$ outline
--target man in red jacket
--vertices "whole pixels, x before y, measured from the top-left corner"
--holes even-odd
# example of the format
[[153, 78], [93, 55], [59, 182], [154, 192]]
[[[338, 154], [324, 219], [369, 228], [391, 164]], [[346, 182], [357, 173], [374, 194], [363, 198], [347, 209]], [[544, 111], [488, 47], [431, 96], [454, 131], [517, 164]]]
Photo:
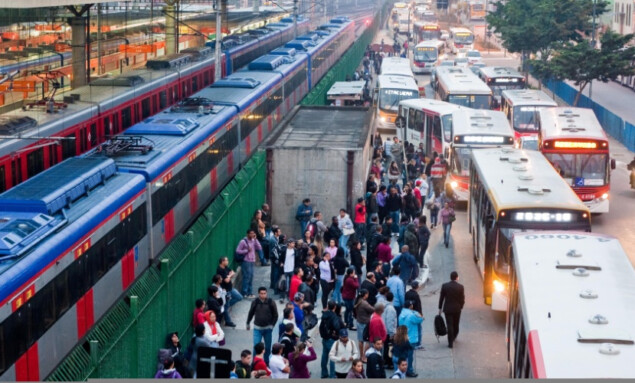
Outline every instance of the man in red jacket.
[[366, 209], [365, 202], [364, 198], [360, 197], [356, 206], [355, 207], [354, 226], [357, 239], [363, 245], [365, 241], [366, 237]]
[[291, 278], [289, 290], [289, 302], [293, 302], [294, 297], [297, 292], [299, 287], [302, 283], [302, 278], [304, 273], [302, 268], [300, 267], [296, 267], [294, 271], [294, 274], [292, 278]]
[[374, 307], [374, 312], [371, 317], [369, 325], [369, 339], [372, 341], [376, 339], [380, 339], [385, 342], [387, 335], [387, 330], [384, 322], [382, 318], [382, 315], [384, 311], [384, 303], [377, 303]]
[[431, 168], [431, 175], [432, 185], [435, 193], [438, 197], [442, 191], [447, 172], [446, 168], [441, 161], [441, 157], [437, 157], [434, 164]]

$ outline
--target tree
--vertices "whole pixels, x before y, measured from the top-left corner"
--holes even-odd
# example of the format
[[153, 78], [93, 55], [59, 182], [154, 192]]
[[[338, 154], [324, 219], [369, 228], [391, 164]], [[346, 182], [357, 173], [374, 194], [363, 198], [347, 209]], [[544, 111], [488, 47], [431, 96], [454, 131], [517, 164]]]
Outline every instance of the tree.
[[630, 65], [635, 58], [635, 46], [625, 47], [627, 43], [633, 39], [633, 34], [621, 35], [609, 30], [602, 35], [600, 40], [601, 48], [597, 49], [593, 47], [585, 40], [579, 43], [567, 42], [553, 52], [553, 56], [549, 62], [533, 62], [545, 76], [552, 77], [559, 80], [572, 80], [578, 89], [573, 105], [577, 105], [581, 94], [587, 85], [594, 80], [605, 82], [616, 79], [620, 75], [626, 76], [635, 74], [635, 69]]
[[[592, 31], [593, 0], [509, 0], [504, 2], [496, 1], [496, 11], [487, 15], [486, 20], [496, 33], [500, 34], [504, 47], [511, 52], [522, 53], [523, 71], [527, 72], [526, 64], [529, 54], [536, 54], [545, 62], [550, 58], [554, 44], [558, 45], [570, 41], [580, 41]], [[600, 15], [606, 11], [607, 3], [603, 0], [596, 0], [595, 9], [596, 16]]]

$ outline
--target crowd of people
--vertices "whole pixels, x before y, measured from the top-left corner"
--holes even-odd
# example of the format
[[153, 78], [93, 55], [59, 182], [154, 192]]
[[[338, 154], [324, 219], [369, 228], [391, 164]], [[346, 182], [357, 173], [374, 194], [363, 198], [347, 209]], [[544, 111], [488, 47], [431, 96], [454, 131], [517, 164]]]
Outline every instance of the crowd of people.
[[[320, 358], [321, 378], [396, 378], [416, 377], [414, 352], [424, 349], [421, 341], [423, 317], [418, 278], [420, 270], [427, 267], [425, 257], [431, 233], [440, 223], [443, 227], [444, 246], [449, 247], [456, 198], [450, 188], [444, 186], [448, 165], [444, 158], [436, 153], [427, 156], [421, 147], [401, 143], [397, 137], [384, 141], [377, 136], [373, 140], [374, 148], [373, 163], [364, 196], [360, 196], [352, 213], [343, 208], [326, 223], [321, 211], [314, 210], [311, 200], [307, 198], [297, 207], [296, 216], [300, 230], [298, 237], [287, 236], [271, 220], [271, 212], [267, 203], [254, 213], [246, 234], [237, 244], [234, 259], [240, 263], [242, 276], [240, 291], [233, 285], [235, 273], [227, 257], [221, 258], [205, 299], [196, 300], [192, 320], [194, 335], [184, 350], [176, 333], [170, 333], [157, 378], [196, 377], [197, 352], [200, 347], [224, 347], [226, 341], [223, 327], [236, 327], [231, 315], [232, 306], [244, 299], [251, 300], [245, 328], [253, 333], [253, 349], [241, 351], [240, 360], [230, 363], [233, 378], [310, 378], [309, 364], [318, 359], [310, 332], [317, 327], [322, 347]], [[439, 310], [451, 307], [447, 312], [450, 348], [458, 332], [462, 290], [451, 284], [442, 295]], [[254, 294], [253, 277], [255, 268], [270, 267], [270, 286], [259, 286]], [[276, 301], [285, 305], [280, 319]], [[320, 300], [321, 321], [314, 312]], [[394, 241], [400, 246], [398, 252], [392, 250]]]

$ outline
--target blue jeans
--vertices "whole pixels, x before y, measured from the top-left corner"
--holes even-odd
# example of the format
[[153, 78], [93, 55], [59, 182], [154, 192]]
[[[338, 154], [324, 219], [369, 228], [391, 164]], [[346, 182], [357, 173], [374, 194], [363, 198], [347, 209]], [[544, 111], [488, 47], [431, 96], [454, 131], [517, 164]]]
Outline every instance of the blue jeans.
[[452, 224], [450, 223], [446, 224], [443, 224], [444, 234], [444, 243], [446, 246], [449, 245], [450, 237], [450, 233]]
[[336, 275], [336, 278], [335, 285], [333, 293], [332, 298], [336, 303], [342, 303], [342, 300], [341, 289], [343, 285], [344, 277], [344, 275]]
[[242, 270], [243, 276], [242, 285], [242, 289], [241, 293], [245, 296], [248, 295], [252, 295], [252, 286], [253, 278], [254, 262], [243, 261], [242, 266]]
[[392, 218], [393, 222], [391, 227], [392, 233], [398, 233], [399, 231], [399, 223], [400, 213], [397, 209], [397, 211], [391, 211], [389, 212], [389, 216]]
[[348, 235], [342, 235], [339, 239], [339, 247], [340, 247], [345, 250], [345, 255], [347, 255], [348, 257], [349, 251], [349, 250], [347, 246], [348, 241], [350, 236]]
[[345, 322], [347, 327], [353, 327], [353, 316], [354, 304], [354, 300], [344, 299], [345, 307], [346, 308], [345, 315]]
[[304, 238], [304, 234], [306, 231], [307, 226], [309, 221], [300, 221], [301, 229], [301, 233], [300, 238]]
[[274, 291], [274, 293], [283, 294], [285, 293], [278, 290], [278, 281], [280, 280], [282, 273], [282, 269], [279, 265], [272, 262], [271, 265], [271, 272], [270, 279], [271, 287]]
[[431, 225], [436, 226], [438, 223], [438, 217], [439, 209], [435, 208], [430, 210], [430, 221]]
[[243, 299], [243, 297], [235, 288], [231, 288], [233, 289], [227, 293], [229, 298], [227, 303], [226, 306], [227, 309]]
[[[255, 348], [255, 344], [259, 344], [264, 337], [265, 348], [265, 352], [264, 359], [266, 364], [269, 365], [269, 358], [271, 353], [272, 341], [272, 329], [259, 329], [253, 328], [253, 344]], [[252, 356], [253, 355], [256, 355], [254, 348]]]
[[264, 256], [264, 252], [261, 248], [259, 251], [258, 249], [258, 255], [262, 266], [266, 264], [266, 260]]
[[364, 223], [355, 223], [354, 225], [355, 229], [355, 233], [358, 241], [363, 244], [365, 243], [366, 237], [366, 224]]
[[329, 378], [334, 379], [335, 377], [335, 365], [333, 361], [329, 361], [329, 353], [335, 341], [332, 339], [322, 339], [322, 343], [323, 347], [321, 361], [321, 379]]

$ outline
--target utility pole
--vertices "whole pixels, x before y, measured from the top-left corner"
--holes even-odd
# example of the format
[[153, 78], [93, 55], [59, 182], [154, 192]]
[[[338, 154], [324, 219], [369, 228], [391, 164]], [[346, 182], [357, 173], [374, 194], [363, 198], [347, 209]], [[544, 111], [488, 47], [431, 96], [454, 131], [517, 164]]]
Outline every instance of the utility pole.
[[222, 66], [221, 61], [221, 40], [222, 42], [221, 9], [222, 9], [221, 2], [227, 0], [217, 0], [214, 2], [216, 9], [216, 21], [215, 44], [215, 68], [214, 81], [218, 81], [222, 77], [221, 66]]
[[[592, 17], [592, 38], [591, 45], [592, 49], [596, 49], [596, 6], [597, 0], [593, 0]], [[592, 100], [592, 86], [593, 82], [592, 79], [589, 83], [589, 99]]]
[[97, 53], [98, 62], [97, 71], [97, 75], [102, 75], [102, 4], [98, 2], [97, 7], [97, 49], [98, 55]]
[[176, 12], [176, 7], [178, 4], [178, 0], [166, 0], [164, 9], [165, 17], [166, 48], [166, 55], [177, 53], [178, 49], [178, 45], [177, 30], [178, 27], [175, 21], [179, 15]]

